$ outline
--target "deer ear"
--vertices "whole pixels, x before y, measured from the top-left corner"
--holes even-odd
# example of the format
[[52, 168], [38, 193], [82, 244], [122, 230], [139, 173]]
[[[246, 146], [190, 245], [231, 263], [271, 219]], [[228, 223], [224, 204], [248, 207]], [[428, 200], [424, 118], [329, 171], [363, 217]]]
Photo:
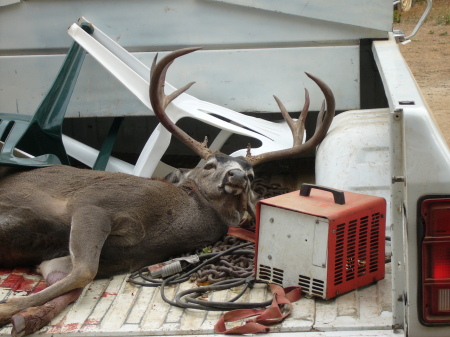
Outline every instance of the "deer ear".
[[166, 175], [164, 179], [169, 182], [174, 184], [177, 185], [181, 183], [187, 178], [188, 174], [191, 170], [189, 169], [180, 168], [182, 169], [177, 169]]

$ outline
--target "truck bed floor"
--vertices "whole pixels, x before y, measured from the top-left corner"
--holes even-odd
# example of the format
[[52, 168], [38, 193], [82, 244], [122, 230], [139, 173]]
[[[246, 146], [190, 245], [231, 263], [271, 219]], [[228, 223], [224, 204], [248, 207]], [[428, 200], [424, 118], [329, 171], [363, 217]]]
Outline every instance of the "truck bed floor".
[[[121, 335], [134, 336], [146, 336], [177, 335], [181, 334], [196, 335], [212, 334], [215, 324], [223, 312], [209, 312], [191, 309], [182, 309], [171, 306], [161, 299], [159, 288], [137, 286], [127, 282], [128, 275], [120, 275], [109, 279], [96, 280], [85, 288], [80, 298], [52, 320], [50, 324], [40, 330], [37, 334], [42, 335], [69, 336], [117, 336]], [[293, 304], [293, 312], [281, 323], [271, 327], [271, 332], [298, 332], [327, 331], [334, 336], [339, 336], [339, 331], [349, 331], [366, 330], [368, 336], [391, 336], [392, 330], [391, 285], [390, 264], [386, 264], [386, 277], [377, 283], [356, 290], [328, 301], [303, 297]], [[15, 296], [23, 296], [43, 288], [43, 282], [40, 276], [25, 269], [0, 270], [0, 300]], [[272, 298], [266, 285], [258, 284], [239, 301], [261, 301]], [[169, 298], [179, 291], [192, 287], [196, 287], [195, 283], [186, 282], [177, 286], [167, 287], [166, 293]], [[209, 294], [211, 300], [223, 300], [235, 295], [232, 290]], [[10, 335], [11, 325], [0, 328], [0, 336]]]

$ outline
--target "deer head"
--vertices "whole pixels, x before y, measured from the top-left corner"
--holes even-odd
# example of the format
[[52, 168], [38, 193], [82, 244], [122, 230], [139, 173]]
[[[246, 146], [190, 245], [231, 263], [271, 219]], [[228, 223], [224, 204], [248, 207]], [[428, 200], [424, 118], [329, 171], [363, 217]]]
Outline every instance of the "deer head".
[[[255, 197], [250, 188], [250, 184], [254, 177], [252, 166], [266, 162], [295, 156], [313, 149], [324, 139], [335, 114], [335, 103], [334, 96], [330, 88], [322, 81], [313, 75], [306, 73], [319, 87], [325, 96], [325, 100], [318, 115], [314, 135], [307, 141], [303, 143], [306, 119], [309, 107], [309, 93], [305, 88], [305, 103], [298, 120], [292, 119], [281, 101], [275, 95], [274, 97], [286, 122], [291, 130], [293, 137], [293, 148], [252, 156], [250, 146], [245, 157], [233, 158], [222, 153], [208, 149], [206, 136], [202, 143], [194, 139], [172, 122], [165, 112], [166, 107], [181, 94], [189, 89], [195, 82], [191, 82], [167, 96], [164, 92], [164, 86], [167, 70], [176, 58], [201, 49], [200, 47], [195, 47], [177, 50], [167, 55], [157, 63], [157, 55], [152, 63], [149, 94], [151, 103], [155, 114], [163, 126], [192, 150], [201, 158], [205, 160], [205, 164], [201, 167], [190, 170], [183, 169], [175, 171], [165, 178], [174, 183], [179, 183], [188, 177], [194, 178], [198, 182], [208, 181], [209, 186], [201, 186], [210, 193], [213, 199], [222, 202], [225, 194], [231, 199], [243, 193], [249, 197], [241, 198], [241, 205], [240, 209], [244, 209], [243, 201], [247, 203], [247, 210], [253, 215]], [[215, 181], [212, 186], [209, 181]]]
[[251, 189], [251, 183], [254, 178], [253, 168], [247, 161], [242, 158], [232, 158], [224, 154], [217, 152], [207, 158], [205, 163], [201, 166], [193, 169], [179, 169], [172, 172], [164, 178], [177, 186], [190, 179], [196, 182], [197, 186], [205, 195], [211, 203], [227, 221], [229, 226], [236, 226], [242, 221], [246, 211], [252, 216], [254, 216], [254, 210], [257, 197]]

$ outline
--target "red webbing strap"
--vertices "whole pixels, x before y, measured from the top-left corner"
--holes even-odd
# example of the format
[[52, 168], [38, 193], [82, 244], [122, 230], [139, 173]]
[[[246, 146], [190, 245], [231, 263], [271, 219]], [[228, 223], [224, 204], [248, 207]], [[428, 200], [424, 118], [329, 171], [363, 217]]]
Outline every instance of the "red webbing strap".
[[231, 227], [231, 225], [228, 229], [228, 235], [234, 236], [240, 239], [242, 239], [250, 242], [255, 243], [255, 233], [251, 231], [238, 227]]
[[[261, 310], [251, 309], [240, 309], [231, 311], [224, 314], [215, 325], [214, 329], [216, 333], [225, 334], [247, 334], [263, 332], [269, 332], [270, 328], [265, 325], [274, 324], [280, 322], [292, 312], [292, 303], [300, 299], [301, 297], [301, 287], [291, 287], [283, 288], [274, 284], [270, 284], [270, 289], [274, 296], [271, 306], [269, 308]], [[244, 325], [232, 328], [227, 330], [225, 324], [226, 323], [253, 316], [257, 316], [247, 321]], [[288, 306], [288, 310], [283, 313], [281, 309], [286, 305]]]

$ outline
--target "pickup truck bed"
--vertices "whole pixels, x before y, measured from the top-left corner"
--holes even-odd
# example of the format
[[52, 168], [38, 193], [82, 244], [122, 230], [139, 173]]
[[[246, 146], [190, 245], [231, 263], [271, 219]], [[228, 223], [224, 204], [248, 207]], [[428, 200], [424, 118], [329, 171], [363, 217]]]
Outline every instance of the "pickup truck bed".
[[[108, 279], [96, 280], [86, 287], [80, 298], [61, 313], [47, 326], [39, 331], [38, 335], [77, 336], [114, 336], [125, 335], [129, 336], [192, 335], [213, 334], [214, 326], [223, 312], [218, 312], [176, 308], [162, 301], [159, 288], [137, 286], [127, 282], [128, 275], [124, 274]], [[339, 336], [338, 331], [359, 331], [358, 336], [393, 336], [392, 327], [391, 283], [390, 262], [386, 266], [386, 277], [377, 283], [359, 289], [330, 300], [324, 300], [304, 297], [293, 304], [293, 312], [281, 323], [271, 327], [271, 332], [301, 332], [308, 336], [328, 336], [316, 331], [329, 332], [331, 336]], [[40, 276], [32, 273], [28, 269], [0, 270], [0, 300], [8, 296], [23, 296], [41, 288], [43, 284]], [[262, 301], [272, 298], [266, 285], [258, 284], [239, 301]], [[172, 296], [177, 292], [196, 286], [195, 283], [186, 282], [176, 286], [169, 286], [166, 290], [167, 296]], [[212, 300], [225, 300], [234, 296], [233, 290], [214, 293], [210, 296]], [[0, 329], [0, 336], [10, 336], [11, 326], [8, 325]]]

